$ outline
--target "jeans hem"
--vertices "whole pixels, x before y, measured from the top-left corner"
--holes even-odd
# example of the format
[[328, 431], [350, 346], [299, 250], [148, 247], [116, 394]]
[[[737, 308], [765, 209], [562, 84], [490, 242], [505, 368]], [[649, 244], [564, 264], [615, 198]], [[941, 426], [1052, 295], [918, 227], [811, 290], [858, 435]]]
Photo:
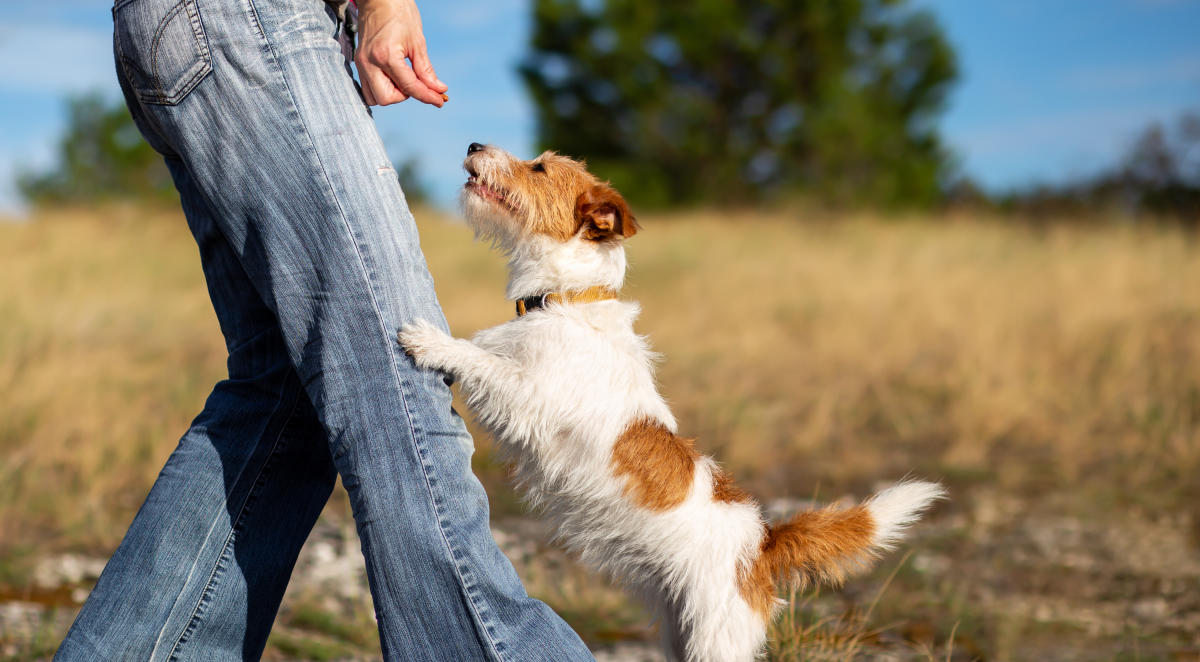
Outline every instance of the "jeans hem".
[[[187, 624], [171, 648], [166, 659], [170, 662], [179, 660], [180, 647], [186, 644], [192, 633], [201, 622], [205, 607], [210, 600], [212, 594], [228, 563], [233, 546], [242, 527], [242, 523], [254, 504], [256, 495], [265, 485], [264, 477], [273, 466], [273, 462], [281, 448], [280, 444], [288, 424], [295, 414], [300, 400], [300, 394], [296, 393], [287, 414], [280, 422], [279, 429], [263, 463], [256, 474], [253, 482], [234, 519], [221, 551], [197, 602], [190, 615]], [[285, 380], [280, 396], [281, 406], [287, 396], [289, 384]]]

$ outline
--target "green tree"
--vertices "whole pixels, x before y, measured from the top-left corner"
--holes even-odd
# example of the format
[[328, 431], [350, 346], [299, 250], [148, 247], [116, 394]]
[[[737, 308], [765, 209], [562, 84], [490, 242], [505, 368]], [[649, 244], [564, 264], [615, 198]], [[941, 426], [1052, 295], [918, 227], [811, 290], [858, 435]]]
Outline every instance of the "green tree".
[[1049, 218], [1102, 221], [1111, 218], [1114, 213], [1175, 221], [1192, 230], [1200, 230], [1200, 110], [1184, 111], [1173, 122], [1163, 123], [1155, 121], [1142, 128], [1118, 162], [1092, 174], [1051, 184], [1042, 183], [996, 197], [995, 202], [999, 208], [1038, 220]]
[[1184, 112], [1171, 127], [1156, 122], [1144, 129], [1127, 153], [1119, 170], [1100, 182], [1099, 187], [1107, 186], [1122, 192], [1125, 200], [1133, 200], [1137, 209], [1164, 216], [1174, 216], [1193, 228], [1200, 227], [1200, 112]]
[[47, 173], [22, 173], [17, 180], [18, 190], [32, 203], [83, 202], [115, 198], [150, 198], [167, 200], [174, 199], [176, 195], [171, 179], [161, 156], [150, 147], [141, 136], [124, 104], [119, 101], [109, 102], [100, 94], [88, 94], [67, 99], [67, 128], [59, 144], [57, 163]]
[[958, 72], [953, 51], [929, 12], [908, 8], [903, 0], [761, 0], [741, 2], [726, 0], [534, 0], [530, 50], [519, 69], [536, 105], [541, 146], [587, 159], [596, 172], [639, 201], [660, 204], [700, 201], [736, 202], [799, 190], [840, 201], [862, 201], [887, 204], [923, 204], [936, 200], [953, 164], [937, 133], [936, 121]]

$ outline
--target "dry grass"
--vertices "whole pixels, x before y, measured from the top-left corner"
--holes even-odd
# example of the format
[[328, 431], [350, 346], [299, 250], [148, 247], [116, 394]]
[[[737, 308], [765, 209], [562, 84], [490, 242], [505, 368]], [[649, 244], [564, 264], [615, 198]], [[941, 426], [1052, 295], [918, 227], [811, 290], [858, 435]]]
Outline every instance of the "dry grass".
[[[973, 518], [972, 505], [984, 494], [1001, 494], [1077, 517], [1123, 517], [1149, 511], [1200, 520], [1200, 296], [1200, 252], [1194, 238], [1172, 229], [1118, 225], [1031, 227], [991, 220], [847, 218], [804, 224], [785, 214], [694, 214], [641, 218], [644, 229], [629, 245], [632, 269], [626, 294], [644, 304], [639, 328], [665, 356], [659, 378], [687, 434], [725, 463], [758, 497], [865, 495], [880, 482], [911, 472], [948, 481], [953, 496], [940, 518]], [[161, 464], [223, 370], [223, 347], [185, 225], [174, 213], [112, 208], [43, 213], [32, 224], [0, 226], [0, 584], [21, 583], [31, 554], [73, 548], [103, 553], [115, 546]], [[451, 325], [459, 336], [509, 318], [501, 259], [471, 240], [469, 231], [423, 212], [423, 241]], [[945, 641], [959, 619], [982, 655], [1004, 647], [1003, 637], [1026, 636], [969, 622], [988, 620], [968, 595], [969, 577], [942, 581], [914, 571], [900, 574], [897, 600], [884, 599], [877, 614], [885, 623], [917, 613], [933, 620], [925, 640]], [[503, 512], [509, 500], [483, 441], [479, 469]], [[963, 545], [960, 530], [928, 542], [951, 555]], [[848, 600], [869, 599], [876, 578], [847, 589]], [[604, 595], [595, 600], [614, 613], [624, 609]]]
[[223, 375], [224, 349], [186, 226], [174, 213], [167, 219], [145, 217], [165, 214], [128, 209], [50, 212], [24, 225], [0, 224], [0, 373], [0, 524], [0, 560], [20, 549], [114, 547], [171, 448], [202, 404], [208, 388]]
[[[1184, 486], [1200, 462], [1200, 374], [1200, 287], [1200, 251], [1182, 233], [1114, 227], [1100, 231], [1061, 227], [1042, 233], [996, 223], [872, 222], [860, 219], [822, 227], [797, 226], [783, 219], [724, 221], [716, 218], [688, 218], [649, 226], [645, 243], [632, 245], [633, 290], [647, 308], [642, 326], [666, 354], [661, 380], [687, 427], [765, 493], [808, 493], [819, 480], [835, 492], [916, 469], [923, 473], [972, 479], [981, 474], [1005, 489], [1088, 486], [1115, 489], [1131, 499], [1143, 487]], [[1165, 495], [1177, 505], [1194, 493]]]
[[[1157, 506], [1187, 504], [1200, 490], [1189, 477], [1200, 463], [1200, 286], [1200, 253], [1193, 237], [1168, 228], [1121, 226], [1036, 228], [993, 221], [855, 218], [803, 226], [782, 214], [727, 216], [692, 214], [645, 219], [646, 230], [629, 242], [631, 269], [627, 294], [644, 304], [640, 328], [665, 356], [659, 378], [684, 427], [763, 496], [806, 495], [821, 484], [827, 493], [867, 492], [871, 483], [913, 471], [973, 484], [980, 477], [1006, 490], [1097, 490], [1123, 500], [1146, 500]], [[449, 318], [460, 336], [507, 318], [501, 262], [459, 227], [427, 224], [424, 241]]]

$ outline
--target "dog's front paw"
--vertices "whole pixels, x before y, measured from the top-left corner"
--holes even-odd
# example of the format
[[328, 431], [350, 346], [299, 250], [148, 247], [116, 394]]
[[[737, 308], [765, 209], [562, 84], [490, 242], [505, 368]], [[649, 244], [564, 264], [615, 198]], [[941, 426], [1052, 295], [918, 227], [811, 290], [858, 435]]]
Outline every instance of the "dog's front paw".
[[446, 349], [452, 345], [453, 338], [428, 321], [422, 319], [403, 326], [398, 335], [398, 340], [408, 354], [412, 356], [419, 367], [433, 369], [444, 368], [442, 357]]

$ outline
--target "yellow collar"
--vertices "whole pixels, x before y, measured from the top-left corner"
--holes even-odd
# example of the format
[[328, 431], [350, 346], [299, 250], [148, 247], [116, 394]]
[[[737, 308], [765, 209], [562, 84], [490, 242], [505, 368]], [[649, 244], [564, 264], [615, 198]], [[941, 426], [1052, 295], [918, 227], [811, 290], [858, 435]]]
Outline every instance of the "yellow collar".
[[611, 288], [603, 286], [594, 286], [584, 290], [561, 292], [551, 292], [519, 299], [515, 302], [517, 315], [522, 316], [532, 311], [543, 307], [550, 303], [589, 303], [607, 300], [616, 300], [619, 294]]

